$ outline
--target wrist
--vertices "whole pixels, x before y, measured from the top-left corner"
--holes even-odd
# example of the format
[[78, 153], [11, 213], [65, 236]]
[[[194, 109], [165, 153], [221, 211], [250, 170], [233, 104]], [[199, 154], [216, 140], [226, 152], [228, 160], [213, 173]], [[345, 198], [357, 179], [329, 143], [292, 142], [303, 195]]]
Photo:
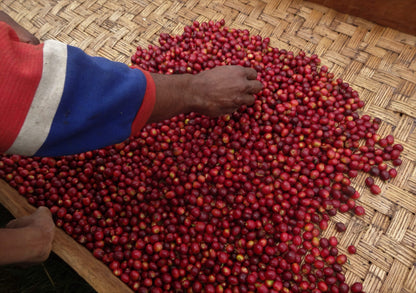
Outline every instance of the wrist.
[[156, 122], [165, 120], [182, 113], [187, 113], [195, 111], [197, 103], [194, 98], [194, 76], [189, 74], [165, 75], [152, 73], [151, 75], [156, 88], [156, 101], [152, 113], [148, 122]]
[[201, 89], [202, 88], [200, 82], [199, 84], [199, 79], [198, 75], [194, 75], [186, 74], [186, 81], [184, 85], [183, 97], [184, 103], [184, 113], [195, 112], [199, 112], [199, 111], [201, 107], [201, 99], [200, 95]]
[[187, 87], [187, 92], [186, 101], [188, 109], [188, 112], [194, 112], [203, 113], [206, 108], [209, 107], [209, 100], [208, 96], [209, 91], [215, 89], [210, 88], [206, 88], [206, 83], [203, 76], [197, 74], [195, 75], [190, 75]]

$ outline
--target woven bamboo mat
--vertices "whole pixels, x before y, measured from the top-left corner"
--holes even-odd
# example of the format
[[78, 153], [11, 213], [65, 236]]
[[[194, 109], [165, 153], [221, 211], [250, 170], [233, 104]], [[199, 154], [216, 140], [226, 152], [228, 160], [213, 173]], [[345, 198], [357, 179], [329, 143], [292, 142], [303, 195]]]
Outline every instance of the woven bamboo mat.
[[159, 33], [180, 34], [184, 27], [194, 20], [203, 21], [225, 19], [228, 27], [249, 29], [251, 33], [271, 38], [271, 46], [298, 52], [301, 48], [309, 54], [316, 53], [335, 75], [342, 78], [356, 89], [366, 104], [363, 112], [383, 120], [379, 133], [385, 135], [392, 133], [405, 148], [402, 154], [403, 164], [398, 168], [399, 176], [387, 183], [376, 181], [382, 188], [382, 193], [377, 196], [371, 195], [368, 189], [364, 188], [364, 176], [356, 178], [352, 183], [363, 194], [359, 201], [366, 209], [367, 216], [358, 218], [347, 214], [337, 215], [333, 221], [343, 221], [347, 226], [347, 231], [341, 234], [336, 232], [332, 222], [325, 235], [336, 235], [340, 240], [340, 251], [346, 254], [346, 247], [351, 244], [356, 245], [358, 253], [349, 257], [349, 263], [345, 265], [347, 282], [363, 281], [366, 292], [416, 292], [416, 133], [415, 129], [416, 107], [416, 36], [406, 34], [305, 1], [274, 0], [268, 1], [246, 0], [176, 0], [116, 0], [2, 0], [0, 8], [36, 35], [40, 40], [55, 39], [82, 48], [88, 53], [127, 63], [137, 47], [157, 43]]

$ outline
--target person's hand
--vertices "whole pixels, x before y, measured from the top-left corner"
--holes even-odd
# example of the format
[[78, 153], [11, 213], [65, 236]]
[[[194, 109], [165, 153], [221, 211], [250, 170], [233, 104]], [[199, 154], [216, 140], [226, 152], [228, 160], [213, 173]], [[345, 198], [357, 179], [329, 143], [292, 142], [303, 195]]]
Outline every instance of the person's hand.
[[9, 15], [2, 11], [0, 11], [0, 21], [2, 21], [6, 23], [11, 26], [16, 33], [20, 41], [26, 43], [37, 45], [40, 43], [38, 39], [32, 34], [20, 25], [13, 20]]
[[262, 89], [262, 83], [257, 80], [257, 72], [253, 69], [240, 66], [229, 65], [217, 67], [202, 72], [195, 75], [187, 74], [180, 74], [168, 75], [152, 73], [152, 77], [155, 83], [156, 91], [156, 102], [150, 117], [148, 123], [163, 121], [181, 113], [196, 112], [208, 116], [215, 117], [234, 112], [242, 105], [251, 105], [255, 99], [254, 95]]
[[262, 83], [256, 79], [258, 74], [255, 69], [239, 66], [221, 66], [210, 70], [204, 71], [196, 75], [191, 85], [192, 97], [194, 105], [195, 111], [205, 115], [214, 117], [233, 112], [243, 105], [250, 105], [254, 103], [254, 94], [258, 93], [262, 88]]
[[48, 257], [51, 251], [55, 230], [55, 226], [49, 209], [45, 207], [39, 207], [33, 214], [12, 220], [6, 225], [6, 229], [1, 229], [1, 234], [3, 239], [0, 240], [2, 248], [5, 248], [9, 251], [6, 251], [7, 255], [3, 257], [1, 263], [5, 264], [9, 263], [28, 264], [33, 264], [45, 261]]

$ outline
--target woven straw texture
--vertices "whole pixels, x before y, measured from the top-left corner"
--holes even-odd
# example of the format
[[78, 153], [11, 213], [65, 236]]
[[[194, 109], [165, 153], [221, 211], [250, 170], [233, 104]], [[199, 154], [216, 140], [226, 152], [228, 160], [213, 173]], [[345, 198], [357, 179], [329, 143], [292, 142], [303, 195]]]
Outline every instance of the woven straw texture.
[[[383, 120], [378, 134], [384, 136], [391, 133], [406, 148], [402, 154], [403, 164], [398, 168], [399, 176], [387, 183], [376, 181], [382, 188], [382, 194], [373, 196], [364, 185], [364, 175], [353, 180], [353, 184], [362, 195], [359, 201], [366, 209], [366, 217], [357, 217], [346, 214], [337, 215], [324, 235], [335, 235], [340, 241], [341, 252], [348, 254], [345, 248], [353, 243], [357, 248], [357, 254], [349, 256], [349, 262], [345, 265], [347, 282], [363, 281], [365, 292], [416, 292], [416, 133], [415, 129], [416, 105], [416, 37], [323, 7], [312, 3], [299, 0], [292, 1], [286, 0], [263, 1], [253, 0], [157, 0], [153, 1], [137, 0], [2, 0], [0, 8], [42, 40], [55, 39], [81, 48], [91, 55], [103, 56], [112, 60], [128, 63], [137, 46], [145, 47], [149, 44], [157, 44], [159, 33], [181, 34], [184, 26], [195, 20], [202, 21], [225, 19], [227, 26], [237, 28], [247, 28], [252, 33], [271, 38], [271, 46], [296, 52], [302, 49], [309, 54], [317, 54], [336, 76], [342, 78], [358, 91], [366, 106], [362, 112]], [[341, 234], [335, 231], [334, 224], [337, 220], [347, 224], [347, 231]]]

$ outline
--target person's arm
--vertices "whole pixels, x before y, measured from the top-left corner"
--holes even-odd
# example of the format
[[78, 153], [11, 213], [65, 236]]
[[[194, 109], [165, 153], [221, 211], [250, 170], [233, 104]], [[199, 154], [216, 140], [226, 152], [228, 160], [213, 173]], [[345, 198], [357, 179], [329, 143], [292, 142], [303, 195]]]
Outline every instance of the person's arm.
[[0, 130], [0, 152], [21, 154], [32, 156], [58, 156], [83, 152], [100, 148], [120, 142], [137, 133], [147, 123], [161, 121], [178, 114], [193, 111], [212, 116], [216, 116], [234, 111], [243, 104], [251, 104], [254, 100], [253, 94], [260, 90], [262, 86], [260, 82], [256, 80], [257, 74], [255, 70], [236, 66], [223, 66], [194, 75], [169, 75], [153, 74], [137, 69], [131, 69], [127, 65], [98, 57], [91, 57], [78, 48], [66, 45], [57, 41], [49, 40], [40, 45], [34, 46], [20, 42], [19, 38], [11, 28], [0, 22], [0, 60], [2, 67], [0, 74], [0, 125], [8, 126]]
[[45, 207], [39, 207], [34, 213], [28, 216], [13, 220], [4, 228], [0, 229], [0, 265], [13, 264], [32, 264], [45, 261], [48, 257], [51, 251], [55, 228], [49, 209]]

